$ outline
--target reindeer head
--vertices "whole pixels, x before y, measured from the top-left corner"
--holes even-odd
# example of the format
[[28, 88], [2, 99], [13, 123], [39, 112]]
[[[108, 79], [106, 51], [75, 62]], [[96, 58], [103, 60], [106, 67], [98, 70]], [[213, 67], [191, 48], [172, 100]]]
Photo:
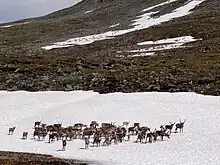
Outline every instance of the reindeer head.
[[169, 122], [172, 127], [175, 125], [175, 121], [174, 123]]
[[183, 125], [184, 125], [184, 124], [186, 120], [186, 119], [182, 122], [180, 118], [180, 124]]

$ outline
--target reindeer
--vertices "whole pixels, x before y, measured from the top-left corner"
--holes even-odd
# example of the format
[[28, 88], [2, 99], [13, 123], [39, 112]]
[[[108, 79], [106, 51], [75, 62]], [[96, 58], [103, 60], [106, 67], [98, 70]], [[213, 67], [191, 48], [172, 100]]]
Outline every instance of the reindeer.
[[110, 136], [109, 135], [105, 135], [105, 139], [103, 143], [103, 145], [109, 146], [111, 143]]
[[169, 134], [164, 131], [166, 130], [160, 130], [155, 132], [157, 133], [156, 134], [161, 137], [161, 141], [163, 141], [163, 138], [164, 136], [170, 139], [170, 135]]
[[39, 127], [41, 123], [41, 121], [36, 121], [34, 125], [34, 127]]
[[11, 127], [13, 128], [9, 128], [9, 135], [12, 135], [13, 134], [16, 127]]
[[101, 142], [101, 138], [99, 134], [95, 134], [94, 136], [93, 147], [95, 143], [97, 147], [100, 146]]
[[53, 126], [57, 129], [61, 128], [62, 124], [63, 123], [59, 123], [57, 124], [53, 124]]
[[134, 135], [135, 129], [134, 127], [129, 127], [128, 130], [128, 134], [130, 134]]
[[83, 132], [83, 137], [88, 136], [90, 139], [90, 135], [91, 137], [94, 133], [94, 131], [90, 128], [85, 128]]
[[[58, 135], [56, 134], [58, 133], [51, 133], [53, 134], [49, 134], [49, 144], [50, 142], [55, 140], [55, 137], [56, 139]], [[57, 138], [57, 140], [58, 140], [58, 139]]]
[[180, 131], [180, 133], [183, 133], [184, 122], [185, 124], [186, 119], [182, 122], [180, 118], [180, 122], [176, 124], [175, 132], [177, 133], [178, 128]]
[[147, 142], [152, 143], [153, 135], [153, 133], [151, 132], [149, 133], [147, 133], [146, 138], [146, 144]]
[[101, 126], [103, 128], [116, 127], [114, 124], [116, 123], [111, 123], [113, 122], [109, 123], [102, 123]]
[[140, 127], [140, 123], [134, 123], [134, 129], [135, 127], [139, 128]]
[[84, 142], [85, 140], [85, 149], [88, 149], [89, 147], [89, 142], [90, 144], [89, 139], [88, 137], [85, 137]]
[[79, 129], [83, 129], [82, 128], [84, 125], [81, 123], [78, 123], [74, 124], [74, 127]]
[[145, 136], [144, 132], [140, 131], [138, 133], [136, 142], [140, 141], [138, 142], [143, 143], [143, 138], [144, 140]]
[[125, 123], [124, 121], [122, 126], [125, 126], [127, 128], [130, 122], [129, 121], [125, 121]]
[[28, 132], [23, 132], [22, 140], [23, 139], [27, 139]]
[[175, 123], [176, 122], [172, 123], [170, 121], [170, 125], [165, 125], [165, 129], [170, 131], [169, 132], [171, 135], [171, 132]]
[[97, 128], [99, 125], [96, 121], [92, 121], [90, 124], [90, 127], [93, 128]]
[[47, 133], [48, 132], [55, 132], [57, 130], [53, 125], [50, 125], [46, 126]]

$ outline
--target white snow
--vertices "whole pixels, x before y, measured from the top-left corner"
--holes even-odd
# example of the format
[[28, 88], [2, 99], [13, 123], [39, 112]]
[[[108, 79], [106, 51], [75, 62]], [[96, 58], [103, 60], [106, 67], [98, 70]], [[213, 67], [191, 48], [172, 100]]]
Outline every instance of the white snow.
[[176, 0], [169, 0], [163, 3], [161, 3], [157, 5], [147, 8], [143, 10], [142, 11], [142, 12], [146, 12], [158, 7], [172, 3], [178, 1]]
[[[196, 41], [202, 39], [195, 39], [194, 37], [190, 36], [183, 36], [181, 37], [171, 38], [163, 39], [155, 41], [146, 41], [139, 43], [136, 44], [140, 46], [148, 45], [146, 46], [151, 45], [150, 47], [146, 48], [144, 48], [136, 50], [129, 50], [125, 52], [136, 53], [138, 54], [132, 55], [127, 56], [129, 57], [146, 56], [154, 55], [156, 51], [166, 50], [173, 49], [181, 48], [185, 48], [187, 46], [183, 46], [184, 44]], [[118, 51], [117, 53], [122, 53], [122, 51]]]
[[112, 25], [108, 27], [110, 28], [113, 28], [119, 26], [121, 24], [119, 23], [115, 24]]
[[146, 53], [141, 53], [130, 55], [127, 56], [129, 57], [133, 57], [146, 56], [150, 56], [154, 55], [154, 52], [144, 52]]
[[[91, 91], [87, 92], [82, 91], [66, 92], [43, 92], [31, 93], [22, 91], [18, 92], [7, 92], [1, 91], [0, 94], [0, 150], [50, 154], [56, 156], [66, 158], [75, 158], [85, 160], [90, 160], [107, 165], [166, 165], [218, 165], [220, 161], [220, 124], [220, 113], [219, 109], [220, 105], [220, 97], [214, 96], [205, 96], [192, 93], [160, 93], [156, 92], [142, 93], [114, 93], [102, 95]], [[38, 120], [50, 124], [59, 122], [63, 122], [64, 126], [71, 125], [77, 122], [81, 122], [88, 124], [93, 120], [100, 122], [108, 122], [115, 121], [120, 126], [123, 121], [138, 122], [153, 129], [158, 127], [162, 124], [166, 124], [179, 120], [179, 118], [186, 119], [184, 133], [171, 134], [171, 139], [166, 139], [162, 143], [161, 141], [151, 144], [138, 144], [131, 141], [107, 147], [91, 147], [87, 150], [79, 149], [84, 147], [84, 142], [80, 140], [76, 140], [67, 143], [67, 151], [57, 151], [62, 148], [60, 141], [49, 144], [43, 141], [33, 141], [31, 136], [33, 123]], [[7, 135], [8, 127], [17, 126], [14, 135]], [[21, 140], [22, 132], [27, 130], [29, 134], [28, 140]]]
[[15, 26], [28, 24], [30, 22], [25, 22], [21, 23], [18, 23], [12, 24], [1, 26], [0, 27], [3, 28], [9, 28]]
[[[145, 13], [139, 16], [138, 17], [137, 19], [132, 21], [133, 23], [131, 24], [135, 27], [129, 29], [114, 31], [109, 31], [104, 33], [87, 36], [80, 37], [67, 40], [68, 41], [54, 43], [53, 45], [42, 47], [42, 48], [46, 50], [50, 50], [54, 48], [59, 48], [68, 47], [76, 45], [83, 45], [93, 43], [93, 42], [107, 39], [111, 39], [117, 36], [121, 35], [138, 30], [144, 29], [152, 26], [156, 25], [172, 20], [172, 19], [182, 17], [191, 13], [194, 8], [206, 0], [192, 0], [190, 1], [189, 1], [181, 7], [177, 8], [170, 13], [160, 16], [156, 18], [152, 18], [151, 15], [154, 14], [158, 13], [160, 11]], [[159, 6], [161, 6], [177, 1], [175, 0], [169, 0], [165, 2], [151, 7], [146, 9], [146, 11], [148, 11]]]
[[186, 43], [191, 42], [199, 40], [194, 38], [195, 37], [189, 36], [183, 36], [181, 37], [171, 38], [163, 39], [155, 41], [147, 41], [136, 44], [139, 45], [148, 45], [161, 44], [165, 44], [180, 43], [184, 43], [182, 44]]
[[87, 14], [93, 12], [95, 10], [88, 10], [90, 11], [86, 11], [85, 14]]

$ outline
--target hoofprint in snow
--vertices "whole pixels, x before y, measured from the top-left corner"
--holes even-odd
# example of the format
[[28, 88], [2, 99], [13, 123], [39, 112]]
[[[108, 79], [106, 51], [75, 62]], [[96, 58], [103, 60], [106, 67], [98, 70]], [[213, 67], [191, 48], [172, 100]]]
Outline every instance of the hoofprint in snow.
[[0, 26], [2, 28], [9, 28], [15, 26], [24, 25], [29, 23], [31, 22], [25, 22], [21, 23], [16, 23], [2, 26]]
[[[0, 92], [0, 138], [0, 150], [50, 154], [59, 157], [96, 161], [108, 165], [163, 165], [167, 164], [172, 165], [207, 165], [218, 165], [220, 161], [220, 124], [220, 113], [219, 109], [220, 105], [220, 97], [212, 96], [205, 96], [193, 93], [159, 93], [155, 92], [149, 93], [115, 93], [102, 95], [91, 91], [87, 92], [82, 91], [66, 92], [40, 92], [32, 93], [20, 91], [21, 92]], [[79, 149], [84, 147], [84, 141], [80, 140], [74, 140], [71, 142], [67, 142], [67, 146], [66, 151], [58, 152], [61, 147], [61, 141], [55, 142], [50, 144], [44, 141], [33, 141], [31, 135], [34, 122], [40, 120], [44, 123], [53, 123], [62, 122], [66, 126], [80, 122], [88, 124], [93, 120], [100, 122], [110, 122], [115, 121], [118, 125], [125, 121], [130, 121], [131, 123], [138, 122], [142, 125], [146, 125], [153, 129], [169, 122], [178, 121], [179, 118], [186, 119], [184, 133], [172, 134], [170, 139], [150, 144], [146, 144], [134, 143], [131, 141], [105, 147], [91, 147], [87, 150]], [[27, 140], [21, 140], [23, 131], [29, 131], [29, 136]], [[7, 135], [9, 127], [17, 126], [13, 135]]]
[[46, 50], [50, 50], [55, 48], [59, 48], [68, 47], [76, 45], [84, 45], [92, 43], [96, 41], [104, 40], [107, 39], [111, 39], [117, 36], [132, 32], [138, 30], [145, 29], [150, 27], [156, 25], [169, 21], [173, 19], [185, 16], [191, 13], [194, 8], [206, 0], [193, 0], [189, 1], [182, 6], [178, 8], [177, 8], [170, 13], [163, 15], [160, 16], [156, 18], [154, 18], [150, 17], [154, 14], [158, 13], [160, 11], [153, 12], [149, 12], [150, 11], [160, 6], [161, 6], [178, 1], [176, 0], [169, 0], [167, 1], [162, 3], [151, 7], [141, 11], [143, 12], [147, 12], [139, 16], [138, 17], [137, 19], [132, 21], [134, 23], [130, 24], [134, 27], [133, 28], [122, 30], [112, 31], [104, 32], [106, 33], [97, 34], [75, 38], [73, 38], [63, 42], [58, 42], [53, 44], [53, 45], [42, 47], [42, 48]]
[[[194, 37], [190, 36], [181, 36], [183, 37], [170, 38], [154, 41], [147, 41], [136, 44], [139, 46], [143, 46], [147, 45], [148, 47], [149, 48], [144, 48], [137, 50], [129, 50], [126, 52], [134, 53], [138, 53], [136, 54], [128, 55], [128, 57], [144, 56], [148, 56], [153, 55], [156, 53], [154, 52], [165, 50], [181, 48], [185, 48], [187, 46], [183, 46], [184, 44], [197, 41], [198, 40], [203, 40], [201, 39], [195, 39]], [[122, 51], [118, 51], [117, 53], [122, 53]], [[123, 57], [122, 55], [119, 57]]]

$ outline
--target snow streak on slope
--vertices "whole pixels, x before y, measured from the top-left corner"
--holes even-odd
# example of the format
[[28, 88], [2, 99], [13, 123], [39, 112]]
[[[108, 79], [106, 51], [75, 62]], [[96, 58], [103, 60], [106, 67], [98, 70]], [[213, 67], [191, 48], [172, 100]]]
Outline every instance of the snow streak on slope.
[[[40, 92], [36, 93], [20, 92], [0, 92], [0, 128], [1, 126], [0, 135], [1, 139], [0, 144], [0, 150], [18, 151], [51, 154], [55, 156], [67, 158], [75, 158], [96, 161], [108, 165], [177, 165], [218, 165], [220, 161], [220, 124], [220, 113], [219, 109], [220, 105], [220, 97], [210, 96], [205, 96], [192, 93], [159, 93], [155, 92], [149, 93], [117, 93], [101, 95], [97, 93], [89, 92], [78, 91], [74, 92]], [[45, 123], [51, 124], [55, 122], [63, 122], [64, 126], [75, 124], [77, 122], [81, 122], [88, 124], [93, 120], [100, 122], [109, 122], [114, 121], [121, 125], [123, 121], [139, 122], [143, 125], [149, 126], [152, 129], [157, 128], [162, 124], [169, 124], [169, 122], [178, 121], [179, 117], [186, 118], [185, 128], [183, 134], [171, 134], [171, 139], [167, 139], [150, 144], [137, 144], [132, 141], [106, 147], [92, 147], [88, 150], [79, 149], [85, 146], [83, 140], [75, 140], [67, 143], [67, 150], [62, 152], [57, 151], [62, 147], [60, 141], [49, 144], [43, 141], [35, 141], [31, 139], [32, 128], [35, 121], [40, 120]], [[23, 131], [29, 131], [29, 137], [26, 141], [20, 139]], [[7, 135], [9, 126], [15, 126], [16, 130], [12, 136]]]
[[[193, 9], [198, 5], [205, 1], [206, 0], [192, 0], [180, 7], [172, 11], [172, 13], [166, 14], [161, 16], [157, 18], [152, 18], [151, 15], [154, 14], [158, 13], [160, 11], [154, 12], [150, 12], [139, 16], [138, 19], [132, 21], [135, 22], [132, 24], [134, 27], [130, 29], [114, 31], [109, 31], [104, 33], [87, 36], [75, 38], [67, 40], [68, 41], [54, 43], [53, 45], [42, 47], [42, 48], [46, 50], [50, 50], [54, 48], [71, 47], [69, 46], [79, 45], [83, 45], [92, 43], [95, 41], [103, 40], [108, 39], [112, 39], [113, 37], [121, 35], [138, 30], [144, 29], [154, 25], [156, 25], [172, 20], [172, 19], [184, 16], [190, 14]], [[177, 1], [175, 0], [169, 0], [165, 2], [146, 9], [146, 11], [148, 11], [160, 6], [171, 3]]]
[[[183, 37], [169, 38], [156, 41], [147, 41], [136, 44], [140, 46], [149, 45], [147, 46], [151, 45], [151, 46], [147, 48], [137, 49], [139, 50], [134, 50], [126, 51], [132, 53], [138, 53], [133, 55], [128, 55], [128, 57], [146, 56], [154, 55], [156, 51], [166, 50], [180, 48], [184, 48], [187, 46], [183, 46], [184, 44], [196, 41], [202, 39], [195, 39], [194, 37], [190, 36], [181, 36]], [[122, 53], [122, 51], [118, 51], [117, 53]], [[118, 57], [122, 57], [124, 56], [120, 56]]]
[[21, 23], [18, 23], [12, 24], [1, 26], [0, 27], [3, 28], [9, 28], [15, 26], [28, 24], [30, 22], [25, 22]]

